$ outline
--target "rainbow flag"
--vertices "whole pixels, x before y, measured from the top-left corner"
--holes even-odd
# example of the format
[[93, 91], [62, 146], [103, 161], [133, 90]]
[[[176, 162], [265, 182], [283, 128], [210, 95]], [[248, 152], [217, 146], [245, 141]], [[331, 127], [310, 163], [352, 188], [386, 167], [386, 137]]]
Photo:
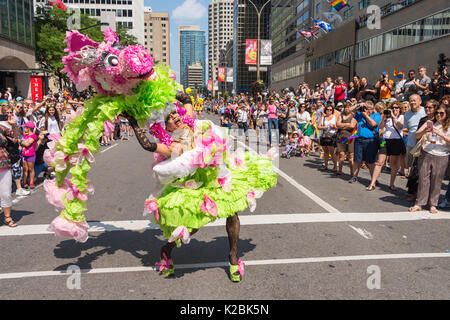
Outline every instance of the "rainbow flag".
[[394, 73], [393, 74], [394, 78], [398, 78], [401, 79], [403, 78], [405, 73], [404, 70], [402, 72], [398, 73], [397, 74], [397, 69], [394, 69]]
[[352, 135], [348, 138], [341, 141], [343, 144], [347, 144], [348, 145], [352, 143], [354, 139], [358, 138], [358, 126], [356, 126], [351, 134]]
[[337, 11], [339, 11], [346, 6], [349, 6], [347, 1], [345, 0], [334, 0], [329, 4]]

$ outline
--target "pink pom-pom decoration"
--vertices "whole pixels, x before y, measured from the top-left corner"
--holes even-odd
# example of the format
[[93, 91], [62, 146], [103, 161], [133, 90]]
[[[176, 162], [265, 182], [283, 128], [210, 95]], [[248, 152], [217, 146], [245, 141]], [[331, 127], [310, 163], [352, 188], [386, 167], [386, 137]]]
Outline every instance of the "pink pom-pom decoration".
[[87, 242], [88, 236], [88, 232], [89, 226], [86, 221], [80, 222], [79, 223], [71, 221], [65, 219], [59, 216], [54, 219], [50, 225], [47, 230], [54, 233], [56, 237], [67, 237], [72, 238], [78, 242], [83, 243]]

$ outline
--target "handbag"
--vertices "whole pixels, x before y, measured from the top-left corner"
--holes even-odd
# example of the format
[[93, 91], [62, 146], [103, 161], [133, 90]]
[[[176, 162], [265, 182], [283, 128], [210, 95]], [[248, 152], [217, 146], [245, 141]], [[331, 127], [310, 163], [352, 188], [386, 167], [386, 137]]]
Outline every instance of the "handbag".
[[424, 146], [427, 141], [427, 136], [425, 133], [422, 137], [410, 151], [410, 153], [412, 156], [413, 157], [419, 157], [422, 151], [423, 146]]

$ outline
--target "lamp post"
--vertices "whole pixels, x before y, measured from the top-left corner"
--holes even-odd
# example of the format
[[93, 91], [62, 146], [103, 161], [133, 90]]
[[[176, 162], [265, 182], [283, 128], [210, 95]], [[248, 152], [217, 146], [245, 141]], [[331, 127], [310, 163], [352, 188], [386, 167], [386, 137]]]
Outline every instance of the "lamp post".
[[261, 15], [265, 7], [271, 0], [267, 0], [264, 4], [261, 9], [258, 9], [256, 5], [254, 4], [252, 0], [249, 0], [249, 1], [254, 7], [257, 13], [258, 19], [258, 27], [257, 52], [257, 80], [259, 83], [260, 79], [260, 28], [261, 30], [260, 25]]
[[99, 22], [95, 24], [84, 28], [77, 30], [80, 32], [84, 31], [91, 28], [98, 26], [109, 26], [109, 23], [105, 22]]

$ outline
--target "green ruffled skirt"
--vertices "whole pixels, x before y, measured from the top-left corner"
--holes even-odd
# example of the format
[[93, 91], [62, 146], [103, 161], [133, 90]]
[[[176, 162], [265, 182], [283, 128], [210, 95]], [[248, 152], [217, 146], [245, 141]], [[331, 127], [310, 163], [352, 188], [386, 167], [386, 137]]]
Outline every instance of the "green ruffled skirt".
[[[159, 224], [165, 237], [169, 239], [173, 231], [180, 226], [185, 226], [190, 233], [194, 229], [198, 229], [220, 218], [227, 218], [233, 216], [238, 212], [242, 212], [248, 208], [247, 193], [252, 190], [259, 190], [264, 192], [273, 187], [277, 184], [277, 175], [273, 172], [272, 158], [266, 158], [247, 152], [245, 155], [245, 162], [247, 170], [229, 168], [232, 174], [231, 182], [232, 186], [231, 191], [227, 192], [222, 188], [217, 179], [219, 168], [214, 167], [210, 167], [203, 169], [197, 169], [195, 173], [187, 177], [176, 180], [173, 184], [179, 184], [193, 179], [197, 182], [202, 182], [202, 186], [197, 189], [180, 188], [172, 185], [165, 187], [158, 198], [156, 199], [159, 213], [159, 221], [154, 221]], [[214, 216], [201, 210], [201, 206], [204, 201], [205, 194], [216, 203], [218, 216]]]

